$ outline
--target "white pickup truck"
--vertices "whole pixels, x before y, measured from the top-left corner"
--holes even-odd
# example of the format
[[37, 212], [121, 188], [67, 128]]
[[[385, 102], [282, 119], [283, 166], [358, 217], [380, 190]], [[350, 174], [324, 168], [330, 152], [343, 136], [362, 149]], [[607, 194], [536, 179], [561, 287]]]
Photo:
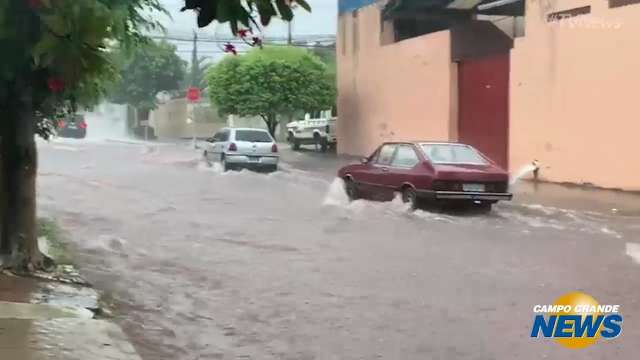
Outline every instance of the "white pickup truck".
[[304, 120], [291, 122], [287, 124], [288, 140], [294, 150], [299, 150], [301, 145], [315, 145], [316, 147], [320, 146], [321, 151], [327, 151], [328, 148], [335, 146], [337, 142], [336, 137], [336, 117], [330, 117], [326, 118], [313, 119], [307, 118]]

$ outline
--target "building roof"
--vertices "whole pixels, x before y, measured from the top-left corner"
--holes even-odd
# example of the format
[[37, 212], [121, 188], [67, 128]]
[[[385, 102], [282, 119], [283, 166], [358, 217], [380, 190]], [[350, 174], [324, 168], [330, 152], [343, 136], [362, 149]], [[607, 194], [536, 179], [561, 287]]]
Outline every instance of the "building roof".
[[361, 8], [370, 5], [381, 2], [381, 0], [338, 0], [338, 9], [339, 13], [350, 12]]
[[370, 5], [377, 4], [386, 4], [384, 12], [390, 14], [396, 11], [412, 11], [429, 10], [433, 11], [440, 10], [449, 10], [490, 15], [524, 16], [525, 0], [338, 0], [338, 13], [351, 12]]
[[444, 17], [462, 14], [500, 15], [511, 16], [524, 16], [525, 0], [389, 0], [383, 11], [385, 17], [390, 18], [407, 14], [425, 13], [438, 14]]

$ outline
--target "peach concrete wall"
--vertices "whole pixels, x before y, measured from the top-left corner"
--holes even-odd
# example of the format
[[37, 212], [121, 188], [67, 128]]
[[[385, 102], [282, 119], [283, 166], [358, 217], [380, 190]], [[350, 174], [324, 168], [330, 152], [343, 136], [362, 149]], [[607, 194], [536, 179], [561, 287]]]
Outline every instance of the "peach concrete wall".
[[[511, 56], [510, 163], [514, 169], [537, 158], [542, 164], [540, 177], [553, 182], [591, 183], [598, 186], [640, 191], [640, 163], [638, 159], [640, 128], [638, 100], [638, 89], [640, 85], [640, 49], [638, 37], [640, 33], [640, 3], [609, 10], [607, 0], [575, 0], [553, 1], [528, 1], [525, 37], [517, 38]], [[591, 14], [567, 19], [559, 23], [547, 23], [546, 14], [591, 4]]]
[[[381, 46], [380, 10], [377, 4], [359, 9], [356, 18], [350, 13], [342, 14], [339, 19], [337, 40], [338, 74], [338, 151], [343, 154], [360, 155], [370, 154], [382, 141], [397, 140], [449, 140], [452, 135], [452, 119], [456, 117], [455, 94], [451, 86], [457, 86], [455, 82], [455, 69], [450, 60], [450, 36], [448, 30], [392, 44]], [[354, 34], [355, 22], [358, 30]]]

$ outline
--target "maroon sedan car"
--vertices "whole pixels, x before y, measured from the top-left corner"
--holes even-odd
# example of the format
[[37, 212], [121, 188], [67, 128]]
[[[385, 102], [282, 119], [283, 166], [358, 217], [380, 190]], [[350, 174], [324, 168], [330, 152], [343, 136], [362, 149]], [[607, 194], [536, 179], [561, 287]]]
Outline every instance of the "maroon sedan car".
[[339, 170], [338, 176], [345, 181], [345, 189], [350, 199], [364, 198], [373, 200], [386, 201], [392, 200], [396, 193], [400, 193], [404, 202], [409, 202], [414, 210], [423, 202], [468, 204], [488, 209], [499, 200], [511, 200], [512, 196], [508, 191], [509, 176], [507, 172], [471, 146], [459, 143], [429, 142], [394, 142], [382, 144], [370, 157], [361, 160], [361, 164], [348, 165]]

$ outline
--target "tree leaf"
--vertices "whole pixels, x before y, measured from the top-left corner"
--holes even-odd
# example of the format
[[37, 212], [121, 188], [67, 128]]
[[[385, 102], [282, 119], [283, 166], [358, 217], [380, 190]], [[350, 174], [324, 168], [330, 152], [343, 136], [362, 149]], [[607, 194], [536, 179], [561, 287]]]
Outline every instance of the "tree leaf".
[[277, 15], [276, 9], [274, 7], [271, 0], [256, 0], [257, 8], [260, 16], [261, 24], [265, 26], [269, 25], [272, 17]]
[[42, 37], [40, 41], [32, 48], [31, 53], [32, 56], [36, 65], [39, 66], [41, 65], [41, 60], [43, 56], [53, 51], [57, 46], [59, 41], [56, 37], [49, 33], [45, 33]]
[[307, 2], [306, 0], [295, 0], [295, 4], [296, 3], [302, 7], [304, 9], [309, 12], [313, 11], [312, 10], [311, 7]]
[[276, 0], [276, 4], [281, 18], [286, 21], [291, 21], [293, 17], [293, 12], [290, 6], [286, 1], [287, 0]]
[[46, 15], [41, 17], [43, 23], [54, 33], [59, 36], [64, 36], [69, 35], [70, 29], [64, 17], [59, 14], [54, 14], [52, 15]]
[[226, 22], [232, 20], [231, 15], [232, 11], [231, 10], [231, 6], [232, 6], [230, 1], [218, 1], [217, 6], [217, 12], [216, 16], [217, 20], [221, 23]]

